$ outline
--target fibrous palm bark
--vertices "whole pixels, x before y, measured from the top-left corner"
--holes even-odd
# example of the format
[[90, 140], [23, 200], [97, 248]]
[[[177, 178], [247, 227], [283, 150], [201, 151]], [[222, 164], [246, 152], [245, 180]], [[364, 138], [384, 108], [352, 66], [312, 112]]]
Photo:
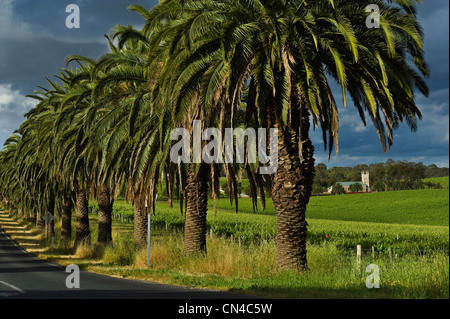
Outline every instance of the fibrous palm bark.
[[145, 247], [147, 239], [147, 229], [148, 225], [147, 216], [147, 210], [143, 201], [140, 194], [135, 194], [134, 205], [134, 242], [135, 248], [140, 248]]
[[185, 225], [185, 239], [184, 252], [185, 254], [198, 253], [206, 253], [206, 222], [208, 191], [208, 165], [202, 161], [197, 172], [195, 172], [193, 164], [189, 165], [186, 183], [186, 202]]
[[70, 195], [64, 194], [62, 198], [62, 213], [61, 220], [62, 218], [61, 234], [63, 238], [67, 238], [70, 239], [72, 234], [72, 214], [73, 204], [72, 199]]
[[98, 190], [98, 205], [99, 209], [98, 214], [98, 243], [104, 245], [108, 244], [112, 242], [112, 212], [114, 200], [111, 197], [111, 192], [110, 188], [104, 186], [100, 186]]
[[314, 178], [314, 148], [309, 137], [309, 131], [310, 125], [308, 113], [306, 110], [299, 109], [299, 123], [292, 122], [290, 128], [278, 130], [278, 169], [274, 176], [272, 190], [272, 195], [274, 207], [277, 212], [277, 251], [276, 260], [278, 268], [287, 269], [292, 269], [307, 270], [307, 253], [306, 244], [307, 232], [306, 209], [311, 195]]
[[91, 238], [89, 226], [88, 203], [88, 198], [84, 189], [78, 189], [76, 192], [76, 230], [75, 247], [82, 245], [91, 245]]
[[48, 200], [47, 211], [46, 213], [48, 213], [52, 215], [53, 216], [52, 220], [46, 223], [46, 233], [48, 238], [56, 236], [55, 235], [55, 231], [54, 227], [55, 223], [54, 218], [55, 206], [55, 202], [53, 192], [51, 192], [51, 193]]

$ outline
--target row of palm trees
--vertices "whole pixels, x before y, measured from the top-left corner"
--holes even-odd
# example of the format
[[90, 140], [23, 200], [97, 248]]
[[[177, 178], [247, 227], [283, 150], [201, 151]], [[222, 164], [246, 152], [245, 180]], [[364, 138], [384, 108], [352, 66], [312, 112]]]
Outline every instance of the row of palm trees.
[[[384, 150], [392, 145], [394, 129], [405, 120], [413, 131], [421, 114], [415, 102], [416, 89], [427, 96], [428, 88], [422, 77], [429, 75], [424, 59], [423, 34], [417, 21], [415, 0], [370, 1], [324, 0], [311, 1], [297, 0], [165, 0], [150, 10], [134, 4], [129, 9], [138, 12], [146, 20], [141, 30], [128, 26], [116, 26], [107, 37], [111, 51], [95, 60], [75, 55], [68, 58], [66, 63], [77, 62], [77, 67], [65, 68], [31, 97], [37, 100], [36, 107], [27, 113], [22, 125], [6, 142], [0, 154], [0, 196], [5, 204], [25, 215], [35, 215], [37, 226], [41, 226], [41, 215], [47, 212], [60, 214], [62, 223], [62, 236], [70, 238], [73, 206], [76, 210], [76, 245], [91, 243], [87, 202], [90, 195], [99, 202], [99, 244], [111, 243], [111, 215], [114, 199], [120, 189], [125, 188], [126, 198], [134, 204], [134, 238], [136, 247], [146, 243], [147, 218], [156, 196], [158, 182], [165, 178], [171, 206], [174, 194], [179, 198], [181, 211], [185, 213], [185, 253], [206, 253], [206, 218], [209, 188], [215, 204], [218, 192], [219, 165], [223, 165], [228, 180], [230, 199], [238, 209], [236, 181], [244, 171], [249, 179], [255, 207], [257, 198], [265, 205], [265, 189], [270, 192], [277, 215], [277, 263], [280, 268], [306, 269], [306, 209], [311, 193], [314, 176], [314, 149], [310, 137], [311, 126], [322, 129], [325, 152], [338, 151], [338, 107], [332, 87], [338, 87], [344, 106], [349, 95], [364, 124], [369, 119], [374, 124]], [[174, 163], [170, 161], [171, 130], [182, 126], [192, 134], [194, 120], [200, 120], [203, 128], [216, 127], [223, 132], [227, 128], [278, 128], [278, 169], [274, 175], [260, 175], [256, 165], [245, 160], [243, 164]], [[365, 8], [375, 2], [380, 9], [380, 28], [370, 29], [366, 26], [367, 15]]]

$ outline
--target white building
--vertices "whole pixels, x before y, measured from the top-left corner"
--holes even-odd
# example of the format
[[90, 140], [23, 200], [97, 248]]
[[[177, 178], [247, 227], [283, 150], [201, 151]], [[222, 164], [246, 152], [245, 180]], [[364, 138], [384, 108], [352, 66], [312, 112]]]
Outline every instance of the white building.
[[[340, 182], [336, 182], [343, 186], [344, 189], [346, 193], [350, 192], [349, 187], [353, 184], [359, 184], [363, 187], [361, 192], [370, 192], [370, 186], [369, 171], [364, 169], [361, 173], [361, 181]], [[332, 186], [328, 188], [328, 193], [332, 193]]]

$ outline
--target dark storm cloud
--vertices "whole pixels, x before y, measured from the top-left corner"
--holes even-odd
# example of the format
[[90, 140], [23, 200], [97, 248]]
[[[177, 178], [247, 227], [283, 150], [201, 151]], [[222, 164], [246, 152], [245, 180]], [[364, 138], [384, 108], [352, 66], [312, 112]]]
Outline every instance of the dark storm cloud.
[[80, 43], [72, 43], [50, 38], [43, 38], [37, 37], [26, 41], [14, 40], [7, 40], [3, 42], [4, 46], [4, 56], [0, 61], [0, 84], [12, 84], [18, 88], [27, 88], [29, 91], [30, 85], [35, 86], [44, 82], [44, 77], [48, 77], [58, 73], [60, 69], [65, 65], [65, 58], [72, 54], [79, 54], [87, 56], [96, 57], [104, 53], [106, 49], [106, 45], [95, 42], [79, 44]]
[[431, 90], [446, 88], [448, 88], [449, 76], [449, 5], [449, 1], [433, 0], [428, 0], [419, 6], [419, 20], [424, 31], [424, 37], [425, 53], [426, 59], [430, 67], [431, 76], [427, 81]]
[[[31, 94], [40, 86], [48, 87], [45, 77], [54, 80], [53, 75], [59, 73], [61, 68], [65, 67], [65, 60], [68, 55], [76, 54], [96, 58], [108, 51], [108, 45], [104, 36], [117, 24], [138, 26], [143, 24], [144, 20], [138, 13], [128, 11], [127, 6], [132, 2], [120, 0], [97, 0], [93, 1], [75, 0], [66, 1], [54, 0], [1, 0], [0, 5], [0, 141], [1, 145], [12, 132], [19, 127], [24, 118], [24, 113], [33, 107], [32, 100], [24, 98], [25, 94]], [[81, 25], [79, 29], [68, 29], [65, 24], [66, 18], [69, 14], [65, 11], [68, 4], [79, 4], [80, 11]], [[157, 3], [154, 1], [141, 1], [142, 6], [150, 8]]]
[[[391, 149], [384, 154], [377, 134], [369, 120], [367, 127], [363, 126], [358, 114], [351, 102], [346, 108], [340, 107], [339, 154], [333, 153], [330, 161], [327, 160], [327, 153], [323, 152], [323, 145], [321, 139], [320, 130], [312, 135], [316, 146], [316, 162], [324, 162], [329, 166], [354, 165], [361, 163], [383, 162], [390, 158], [396, 160], [420, 161], [429, 164], [435, 163], [441, 166], [449, 167], [449, 44], [449, 2], [440, 0], [425, 0], [418, 8], [418, 16], [424, 32], [424, 48], [427, 62], [430, 69], [430, 77], [426, 79], [431, 95], [427, 98], [419, 93], [417, 95], [417, 103], [423, 115], [423, 120], [417, 122], [418, 126], [417, 132], [411, 132], [405, 122], [394, 132], [394, 143]], [[338, 103], [342, 99], [340, 94], [336, 95]]]
[[418, 128], [416, 132], [412, 132], [406, 123], [402, 123], [394, 132], [394, 142], [392, 148], [384, 153], [377, 134], [370, 120], [367, 121], [367, 126], [363, 126], [358, 113], [351, 102], [346, 108], [340, 107], [339, 146], [339, 154], [333, 153], [330, 161], [327, 160], [327, 153], [323, 152], [323, 145], [321, 140], [320, 129], [313, 134], [313, 141], [316, 146], [316, 156], [317, 162], [324, 162], [329, 166], [354, 165], [361, 163], [369, 164], [374, 161], [383, 162], [388, 159], [422, 162], [428, 165], [434, 163], [448, 167], [449, 141], [449, 114], [448, 110], [449, 90], [445, 89], [432, 91], [428, 98], [421, 96], [417, 97], [417, 103], [423, 115], [423, 119], [417, 121]]
[[[14, 13], [21, 19], [36, 29], [34, 30], [48, 31], [55, 36], [64, 38], [68, 41], [80, 41], [84, 42], [94, 40], [103, 41], [103, 34], [107, 34], [116, 24], [127, 25], [131, 23], [135, 25], [141, 24], [145, 23], [138, 13], [128, 11], [126, 7], [135, 2], [127, 0], [41, 0], [37, 1], [23, 0], [14, 0]], [[65, 25], [65, 20], [68, 15], [65, 11], [68, 4], [75, 4], [79, 6], [80, 10], [80, 29], [68, 29]], [[143, 0], [137, 2], [149, 9], [158, 3], [156, 0]]]
[[[108, 51], [107, 41], [104, 37], [116, 24], [143, 24], [143, 18], [135, 12], [128, 12], [127, 7], [131, 2], [121, 0], [117, 1], [103, 0], [90, 1], [76, 0], [65, 1], [45, 0], [36, 1], [22, 0], [1, 0], [11, 2], [10, 11], [11, 18], [9, 29], [0, 30], [0, 39], [2, 43], [0, 50], [0, 83], [8, 83], [19, 89], [28, 91], [33, 88], [46, 82], [42, 79], [59, 72], [59, 69], [65, 66], [64, 61], [67, 56], [73, 54], [80, 54], [88, 57], [95, 58]], [[69, 13], [65, 13], [65, 8], [70, 2], [80, 6], [81, 25], [80, 29], [68, 29], [65, 25], [65, 20]], [[154, 5], [155, 1], [143, 1], [143, 5], [149, 8]], [[0, 17], [4, 15], [9, 14], [5, 12]]]

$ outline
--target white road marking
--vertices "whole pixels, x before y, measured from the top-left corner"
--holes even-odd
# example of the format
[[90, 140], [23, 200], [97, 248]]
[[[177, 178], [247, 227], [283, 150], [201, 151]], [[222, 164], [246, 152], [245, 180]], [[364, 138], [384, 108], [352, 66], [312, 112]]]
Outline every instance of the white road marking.
[[3, 281], [0, 281], [0, 285], [3, 285], [7, 287], [16, 291], [17, 292], [4, 292], [0, 293], [0, 296], [6, 297], [14, 295], [21, 294], [25, 293], [25, 291], [13, 285]]

